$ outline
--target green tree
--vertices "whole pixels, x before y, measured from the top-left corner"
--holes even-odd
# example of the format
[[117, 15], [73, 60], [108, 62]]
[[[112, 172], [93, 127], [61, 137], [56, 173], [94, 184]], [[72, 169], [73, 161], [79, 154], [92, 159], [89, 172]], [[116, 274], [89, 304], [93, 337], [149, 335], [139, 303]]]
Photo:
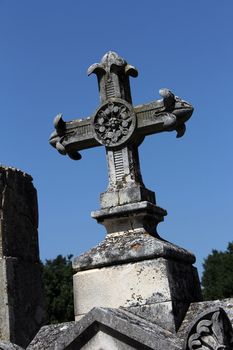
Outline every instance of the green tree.
[[48, 319], [49, 323], [58, 323], [63, 322], [70, 321], [74, 320], [73, 303], [73, 289], [72, 278], [73, 274], [72, 265], [72, 255], [65, 257], [58, 255], [55, 259], [51, 260], [47, 260], [44, 264], [42, 262], [42, 275], [44, 287], [45, 297]]
[[233, 297], [233, 242], [229, 243], [226, 251], [222, 252], [223, 251], [212, 250], [212, 254], [209, 255], [204, 261], [203, 268], [204, 266], [203, 278], [202, 276], [203, 295], [205, 300], [221, 299], [226, 298]]

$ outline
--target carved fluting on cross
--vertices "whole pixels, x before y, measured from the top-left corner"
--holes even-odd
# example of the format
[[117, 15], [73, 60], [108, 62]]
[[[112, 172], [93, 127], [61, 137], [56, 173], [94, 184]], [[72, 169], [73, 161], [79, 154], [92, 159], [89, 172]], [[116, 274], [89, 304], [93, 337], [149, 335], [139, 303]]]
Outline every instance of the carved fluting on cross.
[[129, 80], [129, 76], [136, 77], [138, 76], [138, 72], [136, 68], [130, 65], [122, 58], [115, 52], [110, 51], [104, 55], [100, 63], [96, 63], [90, 66], [88, 70], [88, 75], [93, 73], [97, 74], [100, 96], [101, 104], [110, 98], [114, 97], [123, 99], [129, 103], [132, 104], [131, 94]]
[[[135, 67], [130, 65], [115, 52], [110, 51], [104, 55], [100, 63], [92, 64], [88, 70], [88, 76], [94, 72], [97, 76], [101, 103], [93, 115], [89, 117], [68, 122], [63, 121], [61, 113], [54, 120], [55, 131], [50, 138], [50, 144], [56, 148], [62, 155], [66, 154], [73, 159], [81, 159], [80, 151], [92, 147], [105, 146], [108, 165], [109, 184], [106, 192], [101, 195], [101, 209], [111, 208], [137, 202], [146, 201], [155, 205], [155, 197], [153, 192], [145, 188], [141, 176], [138, 152], [138, 147], [146, 135], [177, 130], [177, 137], [181, 137], [185, 132], [185, 123], [191, 116], [194, 108], [188, 103], [179, 98], [166, 88], [159, 91], [162, 99], [133, 107], [128, 76], [137, 77], [138, 73]], [[161, 221], [166, 212], [160, 213]]]

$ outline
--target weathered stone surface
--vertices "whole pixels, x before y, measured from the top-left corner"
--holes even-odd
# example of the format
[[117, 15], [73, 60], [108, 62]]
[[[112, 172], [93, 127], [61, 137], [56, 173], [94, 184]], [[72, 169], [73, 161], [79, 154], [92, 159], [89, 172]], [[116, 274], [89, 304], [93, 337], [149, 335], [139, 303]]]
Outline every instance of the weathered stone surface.
[[183, 350], [192, 350], [194, 349], [199, 350], [207, 349], [214, 350], [224, 349], [229, 350], [233, 350], [233, 329], [230, 321], [226, 313], [223, 308], [219, 307], [215, 307], [213, 308], [209, 308], [197, 315], [197, 317], [193, 319], [189, 326], [185, 336]]
[[150, 320], [154, 322], [153, 315], [163, 310], [164, 316], [159, 319], [156, 317], [159, 325], [165, 327], [169, 330], [174, 331], [178, 328], [182, 320], [190, 302], [201, 299], [201, 290], [197, 288], [193, 288], [194, 285], [198, 287], [198, 278], [195, 270], [192, 265], [184, 264], [180, 262], [167, 260], [163, 258], [159, 258], [151, 260], [144, 260], [131, 263], [81, 271], [74, 275], [74, 287], [75, 315], [77, 320], [96, 306], [103, 307], [117, 308], [122, 307], [127, 308], [143, 317], [147, 317], [150, 312], [151, 314]]
[[10, 340], [22, 346], [27, 345], [44, 322], [45, 320], [45, 313], [42, 295], [41, 280], [40, 276], [41, 272], [41, 268], [39, 263], [25, 262], [18, 258], [8, 257], [0, 259], [0, 277], [1, 275], [0, 292], [1, 297], [0, 300], [0, 340]]
[[196, 270], [192, 265], [195, 261], [194, 255], [187, 251], [157, 237], [152, 236], [134, 228], [128, 232], [124, 231], [117, 234], [108, 234], [104, 241], [96, 247], [74, 259], [73, 266], [77, 273], [74, 277], [74, 291], [75, 315], [77, 320], [94, 307], [127, 307], [132, 312], [174, 332], [178, 329], [189, 306], [190, 302], [202, 300], [199, 280]]
[[[194, 339], [203, 339], [208, 345], [208, 349], [215, 350], [224, 348], [218, 342], [223, 340], [227, 346], [232, 340], [230, 333], [232, 328], [229, 328], [228, 322], [224, 315], [224, 311], [233, 325], [233, 299], [220, 300], [206, 302], [192, 303], [185, 319], [178, 333], [172, 333], [156, 324], [157, 320], [163, 316], [162, 308], [154, 324], [145, 313], [142, 317], [137, 316], [128, 309], [94, 308], [84, 316], [79, 321], [47, 326], [42, 327], [36, 336], [27, 348], [27, 350], [42, 350], [46, 349], [51, 350], [88, 350], [104, 349], [119, 350], [132, 350], [130, 349], [145, 350], [182, 350], [201, 349], [200, 344], [195, 342], [195, 348], [189, 347]], [[216, 323], [212, 332], [213, 321]], [[191, 341], [187, 341], [191, 335]], [[225, 348], [231, 350], [231, 346]], [[220, 311], [221, 315], [215, 314]], [[194, 333], [200, 331], [199, 335]], [[15, 348], [9, 348], [9, 350], [13, 350]], [[202, 329], [203, 326], [207, 328]]]
[[23, 348], [17, 345], [10, 342], [2, 341], [0, 341], [0, 350], [23, 350]]
[[85, 253], [73, 259], [73, 267], [75, 271], [80, 271], [99, 267], [115, 265], [130, 262], [157, 258], [162, 257], [164, 258], [182, 262], [185, 264], [193, 264], [195, 261], [195, 257], [192, 253], [169, 242], [145, 233], [140, 230], [132, 230], [121, 234], [111, 235], [107, 235], [106, 239], [96, 246]]
[[31, 176], [18, 170], [13, 168], [0, 166], [0, 218], [1, 222], [0, 229], [0, 257], [11, 256], [38, 262], [39, 261], [38, 238], [38, 215], [37, 194], [32, 182]]
[[145, 319], [158, 325], [171, 332], [175, 333], [179, 327], [187, 310], [189, 306], [189, 301], [167, 301], [165, 302], [161, 302], [153, 304], [139, 306], [127, 308], [127, 310]]
[[112, 309], [96, 308], [92, 310], [78, 322], [74, 322], [57, 325], [46, 326], [41, 329], [35, 338], [28, 347], [27, 350], [65, 350], [63, 349], [75, 350], [80, 349], [85, 350], [100, 349], [123, 350], [137, 349], [138, 350], [151, 350], [149, 349], [163, 350], [167, 349], [172, 350], [180, 350], [182, 346], [182, 342], [174, 335], [158, 326], [126, 311], [120, 309], [118, 310]]
[[39, 259], [38, 236], [37, 230], [38, 226], [38, 218], [37, 195], [30, 176], [16, 169], [7, 167], [0, 167], [0, 275], [0, 340], [9, 341], [25, 347], [31, 340], [45, 320], [44, 303], [42, 291], [41, 273]]
[[188, 328], [193, 320], [199, 316], [202, 312], [219, 307], [220, 307], [225, 310], [227, 314], [232, 325], [233, 325], [233, 298], [228, 298], [230, 299], [217, 300], [209, 301], [197, 302], [191, 303], [183, 321], [181, 325], [178, 333], [180, 338], [185, 338], [187, 333]]
[[[113, 190], [112, 188], [101, 194], [100, 197], [101, 208], [104, 209], [109, 209], [109, 210], [93, 212], [92, 217], [98, 219], [100, 214], [104, 215], [108, 214], [107, 215], [111, 214], [111, 208], [116, 208], [117, 206], [121, 206], [131, 203], [136, 203], [146, 201], [150, 203], [156, 203], [155, 196], [154, 192], [147, 189], [141, 185], [133, 184], [133, 185], [122, 187], [124, 188], [118, 188]], [[118, 207], [118, 212], [120, 208]]]
[[157, 233], [157, 224], [164, 220], [164, 216], [168, 213], [163, 209], [159, 207], [154, 204], [147, 201], [142, 201], [140, 202], [130, 203], [123, 205], [110, 208], [106, 208], [99, 211], [91, 212], [92, 217], [96, 219], [98, 223], [103, 224], [105, 227], [108, 234], [130, 233], [137, 230], [141, 230], [141, 232], [148, 233], [154, 236], [158, 236]]

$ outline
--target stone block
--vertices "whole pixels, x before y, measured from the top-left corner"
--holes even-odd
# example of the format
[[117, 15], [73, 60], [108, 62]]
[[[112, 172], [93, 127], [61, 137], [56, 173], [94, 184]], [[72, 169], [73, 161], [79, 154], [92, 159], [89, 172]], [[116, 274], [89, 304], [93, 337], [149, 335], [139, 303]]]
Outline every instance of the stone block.
[[152, 235], [156, 235], [156, 228], [159, 222], [163, 221], [164, 217], [167, 213], [165, 210], [148, 201], [137, 202], [118, 206], [111, 208], [107, 208], [96, 211], [91, 213], [92, 217], [96, 219], [98, 223], [103, 224], [106, 228], [108, 234], [118, 234], [124, 232], [140, 230], [144, 232], [148, 233]]
[[[184, 264], [180, 262], [173, 261], [162, 258], [147, 260], [131, 263], [100, 268], [77, 272], [74, 276], [74, 291], [75, 311], [76, 321], [94, 307], [126, 308], [142, 316], [151, 313], [151, 321], [155, 320], [152, 315], [158, 312], [166, 311], [164, 318], [160, 323], [162, 325], [166, 324], [166, 328], [172, 331], [176, 330], [181, 322], [190, 302], [201, 299], [201, 293], [195, 269], [190, 265]], [[193, 288], [194, 285], [199, 287], [199, 289]]]
[[19, 257], [25, 260], [39, 261], [38, 236], [38, 215], [37, 192], [33, 185], [31, 176], [13, 168], [4, 167], [0, 167], [0, 238], [0, 257], [8, 256]]
[[141, 262], [112, 266], [104, 268], [78, 272], [74, 277], [74, 287], [76, 295], [75, 315], [84, 314], [91, 310], [94, 306], [115, 308], [124, 307], [128, 307], [146, 304], [150, 298], [151, 303], [170, 300], [170, 296], [168, 280], [164, 278], [166, 273], [166, 268], [163, 261], [158, 261], [155, 263], [151, 260]]
[[12, 342], [25, 347], [31, 340], [45, 320], [44, 302], [43, 297], [41, 281], [41, 268], [39, 263], [29, 263], [17, 258], [8, 257], [4, 258], [0, 258], [0, 296], [0, 340], [9, 340]]
[[45, 320], [44, 302], [43, 298], [41, 274], [39, 259], [38, 232], [38, 216], [37, 193], [33, 185], [31, 177], [18, 169], [0, 166], [0, 282], [0, 340], [9, 341], [24, 347], [28, 344]]
[[127, 204], [140, 202], [143, 201], [147, 201], [151, 203], [155, 204], [156, 200], [155, 199], [155, 194], [154, 192], [149, 190], [141, 185], [132, 184], [119, 189], [112, 189], [112, 188], [105, 192], [100, 195], [100, 201], [102, 210], [103, 209], [119, 206]]
[[96, 268], [122, 264], [136, 261], [156, 259], [160, 257], [173, 261], [179, 261], [186, 265], [191, 265], [195, 263], [195, 256], [190, 252], [169, 242], [146, 233], [142, 230], [137, 231], [132, 229], [132, 232], [113, 234], [107, 235], [107, 237], [95, 247], [73, 259], [73, 267], [76, 272]]
[[175, 333], [178, 329], [182, 321], [189, 306], [189, 302], [181, 301], [167, 301], [165, 302], [160, 302], [152, 304], [133, 307], [128, 308], [127, 310], [149, 321], [154, 323], [171, 332]]

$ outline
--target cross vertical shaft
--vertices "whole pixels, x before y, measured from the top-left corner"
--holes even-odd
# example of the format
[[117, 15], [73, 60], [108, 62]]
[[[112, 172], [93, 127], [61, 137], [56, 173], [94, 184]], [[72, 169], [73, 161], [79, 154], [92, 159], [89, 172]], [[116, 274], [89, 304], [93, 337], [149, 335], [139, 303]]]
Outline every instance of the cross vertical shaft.
[[[143, 185], [140, 170], [138, 154], [136, 147], [128, 144], [124, 145], [124, 140], [128, 133], [128, 127], [131, 127], [130, 134], [134, 130], [135, 126], [132, 120], [132, 115], [131, 107], [132, 101], [129, 80], [129, 75], [136, 77], [138, 73], [136, 69], [128, 64], [114, 52], [109, 52], [103, 56], [100, 64], [94, 64], [88, 69], [88, 74], [94, 73], [97, 75], [100, 95], [100, 100], [103, 106], [105, 106], [106, 101], [111, 101], [106, 108], [99, 112], [100, 117], [97, 122], [96, 128], [99, 132], [100, 139], [106, 147], [106, 155], [108, 164], [109, 182], [108, 188], [112, 190], [117, 187], [120, 188], [134, 182]], [[114, 101], [117, 97], [118, 106]], [[127, 102], [127, 106], [124, 106], [124, 102]], [[121, 138], [123, 138], [123, 147], [122, 145]]]
[[134, 183], [140, 185], [144, 187], [141, 174], [139, 160], [138, 151], [137, 147], [127, 146], [117, 150], [106, 150], [107, 159], [108, 163], [109, 175], [109, 188], [122, 187]]
[[142, 179], [140, 168], [138, 153], [138, 143], [142, 140], [133, 138], [136, 126], [135, 114], [132, 109], [132, 101], [129, 80], [129, 75], [136, 77], [138, 73], [136, 69], [128, 64], [114, 52], [108, 52], [102, 59], [100, 64], [94, 64], [88, 69], [88, 74], [94, 73], [97, 75], [100, 95], [101, 105], [96, 114], [94, 127], [97, 132], [99, 140], [102, 144], [106, 146], [106, 154], [108, 165], [109, 183], [106, 195], [102, 193], [101, 200], [101, 207], [104, 208], [137, 202], [143, 199], [148, 199], [154, 203], [154, 197], [149, 190], [149, 198], [135, 195], [143, 190], [146, 192]]

